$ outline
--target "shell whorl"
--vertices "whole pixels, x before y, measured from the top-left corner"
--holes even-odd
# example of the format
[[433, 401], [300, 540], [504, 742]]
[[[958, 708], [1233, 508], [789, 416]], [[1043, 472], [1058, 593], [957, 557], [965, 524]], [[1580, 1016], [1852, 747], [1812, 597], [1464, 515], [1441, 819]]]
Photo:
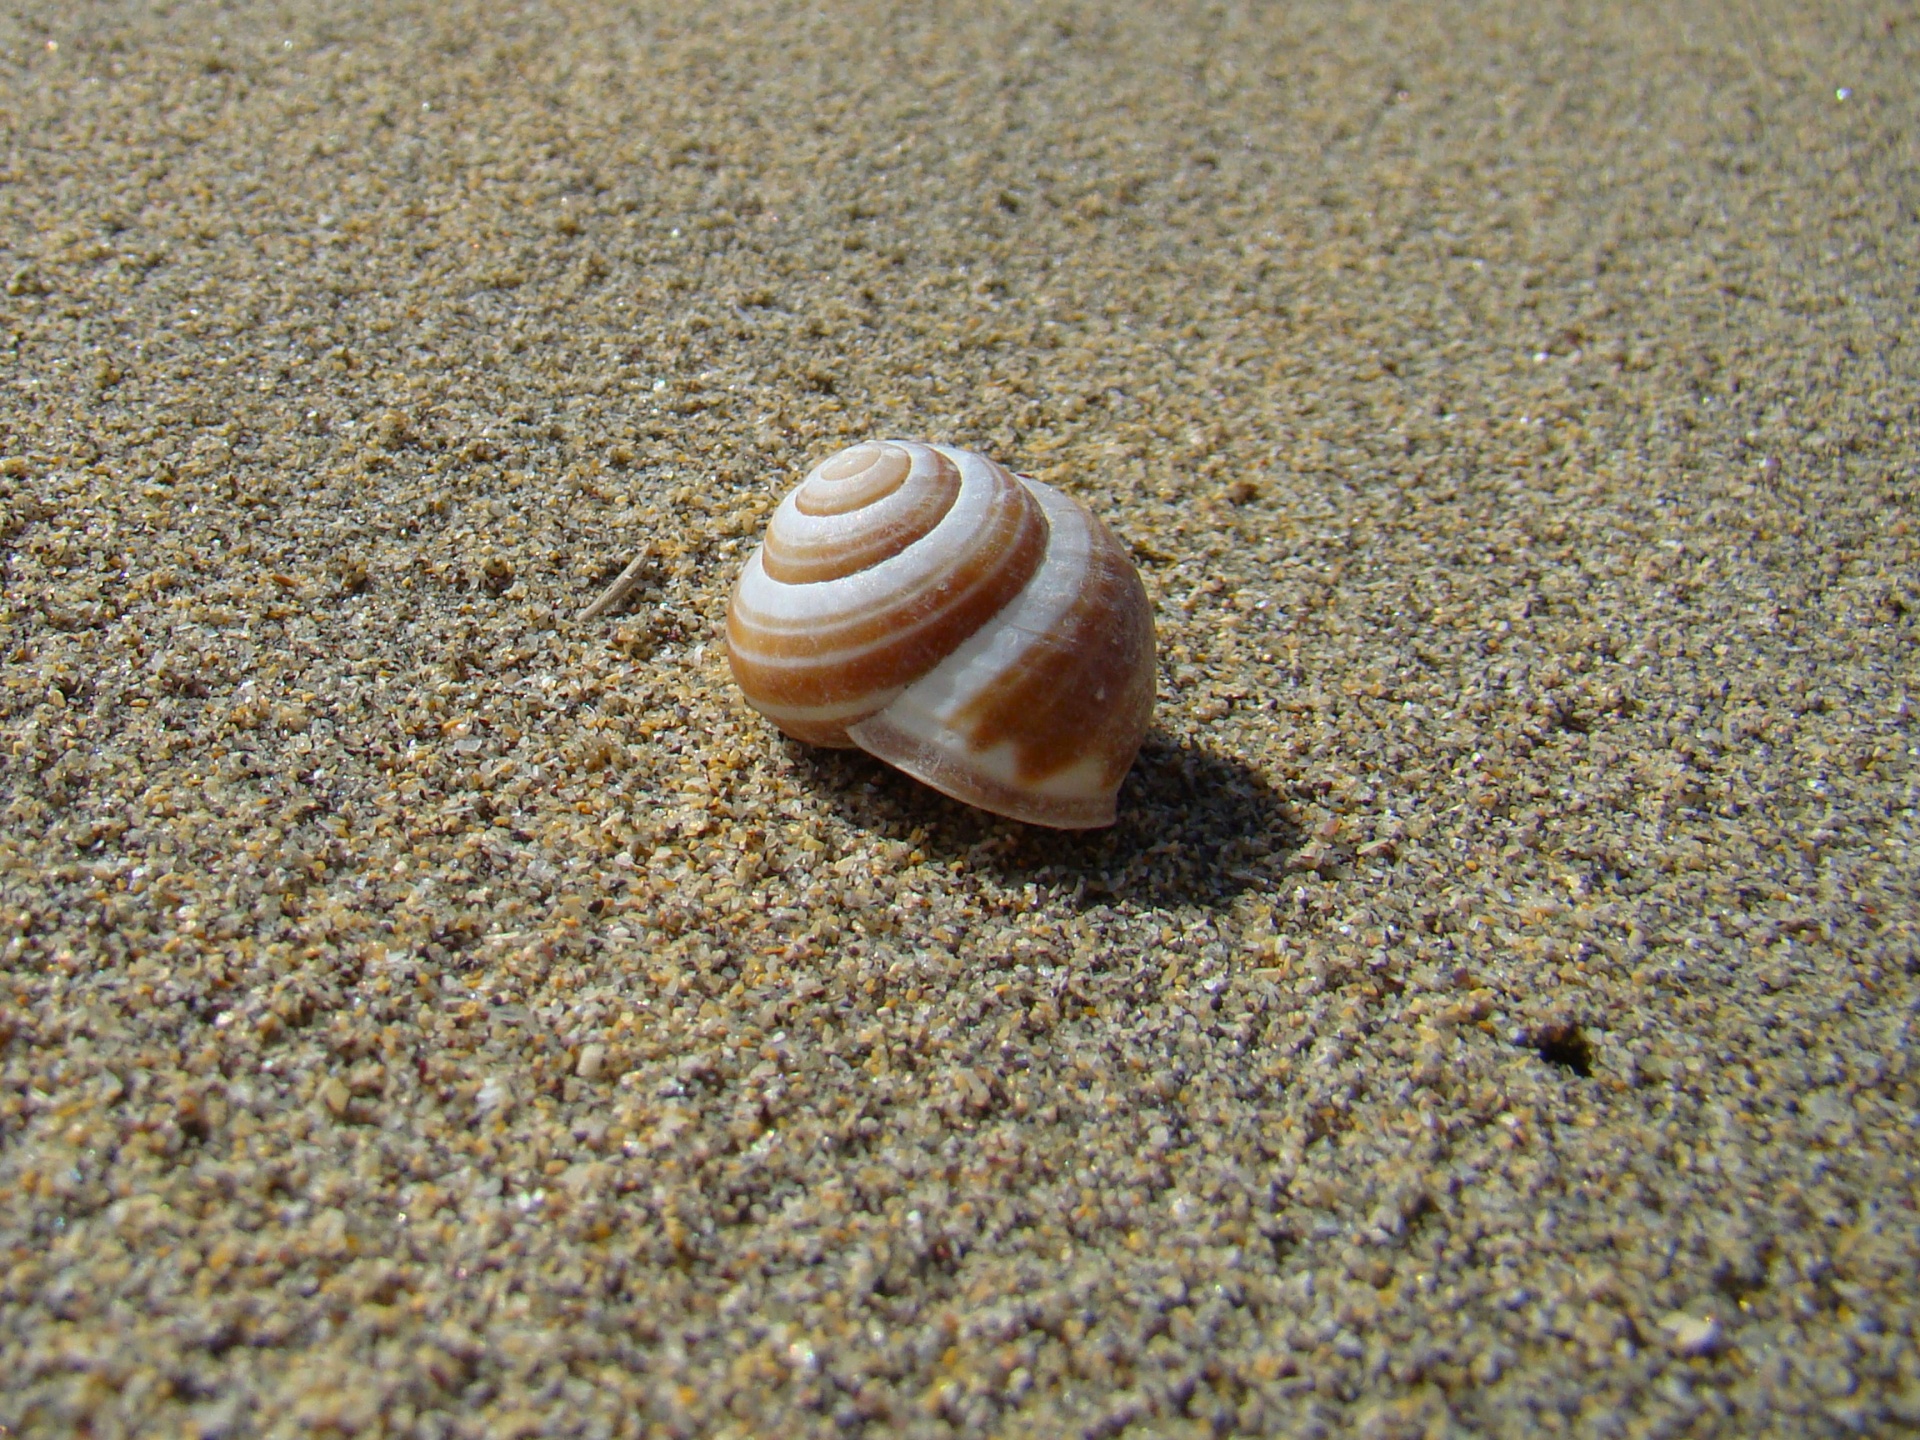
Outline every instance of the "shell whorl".
[[1076, 501], [972, 451], [885, 440], [855, 445], [817, 466], [777, 508], [764, 543], [747, 562], [728, 608], [729, 661], [747, 699], [790, 736], [816, 744], [859, 746], [958, 799], [1036, 823], [1080, 829], [1113, 822], [1115, 794], [1145, 734], [1155, 676], [1151, 612], [1141, 582], [1114, 535]]

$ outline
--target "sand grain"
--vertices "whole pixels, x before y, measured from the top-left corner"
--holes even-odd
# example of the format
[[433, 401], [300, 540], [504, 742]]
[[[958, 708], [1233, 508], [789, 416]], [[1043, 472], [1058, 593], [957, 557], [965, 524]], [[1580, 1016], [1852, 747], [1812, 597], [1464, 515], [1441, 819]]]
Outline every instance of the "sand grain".
[[[1915, 208], [1919, 29], [1895, 6], [1755, 4], [1680, 21], [1660, 6], [773, 6], [678, 7], [16, 6], [0, 22], [0, 387], [0, 947], [0, 1425], [17, 1434], [1885, 1434], [1920, 1423], [1916, 1221]], [[884, 433], [970, 444], [1087, 499], [1134, 546], [1159, 613], [1160, 719], [1109, 833], [1061, 839], [966, 811], [867, 760], [784, 744], [731, 691], [715, 633], [729, 582], [782, 490], [832, 448]], [[579, 613], [637, 555], [638, 586], [604, 617]]]

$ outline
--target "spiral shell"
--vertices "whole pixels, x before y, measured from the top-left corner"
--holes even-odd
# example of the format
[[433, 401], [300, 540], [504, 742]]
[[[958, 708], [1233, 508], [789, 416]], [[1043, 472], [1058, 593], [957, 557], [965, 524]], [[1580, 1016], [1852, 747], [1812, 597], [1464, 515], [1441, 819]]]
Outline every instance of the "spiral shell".
[[1112, 824], [1117, 791], [1144, 738], [1153, 702], [1155, 666], [1151, 610], [1143, 585], [1116, 536], [1076, 500], [974, 452], [938, 445], [883, 440], [855, 445], [821, 463], [783, 500], [734, 589], [727, 615], [728, 654], [735, 678], [750, 703], [794, 739], [830, 746], [856, 745], [952, 797], [1013, 818], [1068, 830]]

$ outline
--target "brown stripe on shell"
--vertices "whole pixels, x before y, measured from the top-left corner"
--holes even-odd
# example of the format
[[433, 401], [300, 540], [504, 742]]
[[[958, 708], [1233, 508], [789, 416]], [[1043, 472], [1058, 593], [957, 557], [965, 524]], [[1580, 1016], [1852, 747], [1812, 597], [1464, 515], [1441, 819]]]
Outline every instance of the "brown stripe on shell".
[[1089, 515], [1091, 546], [1087, 576], [1073, 604], [1056, 629], [1031, 647], [954, 719], [974, 750], [984, 753], [1005, 742], [1012, 745], [1018, 779], [1035, 783], [1092, 755], [1104, 757], [1103, 781], [1116, 787], [1132, 763], [1150, 715], [1155, 686], [1154, 643], [1150, 606], [1143, 585], [1114, 534], [1096, 517]]
[[[868, 504], [884, 499], [904, 484], [919, 483], [923, 492], [917, 502], [894, 518], [891, 524], [861, 527], [813, 545], [798, 544], [782, 533], [777, 519], [767, 535], [761, 561], [769, 577], [784, 584], [820, 583], [840, 579], [883, 561], [931, 533], [952, 506], [962, 483], [957, 467], [938, 452], [927, 454], [925, 469], [911, 480], [912, 459], [905, 451], [889, 446], [886, 451], [907, 467], [890, 487], [875, 494]], [[814, 508], [807, 498], [816, 486], [811, 476], [796, 493], [795, 504], [804, 513], [817, 516], [850, 513], [851, 507], [840, 507], [841, 494], [832, 494], [830, 508]]]
[[917, 593], [887, 598], [828, 625], [744, 614], [738, 604], [728, 607], [728, 654], [738, 683], [749, 698], [784, 707], [811, 707], [896, 688], [921, 677], [1022, 591], [1044, 557], [1048, 535], [1044, 513], [1020, 483], [1002, 470], [993, 480], [1003, 491], [989, 511], [987, 521], [952, 567], [938, 572]]

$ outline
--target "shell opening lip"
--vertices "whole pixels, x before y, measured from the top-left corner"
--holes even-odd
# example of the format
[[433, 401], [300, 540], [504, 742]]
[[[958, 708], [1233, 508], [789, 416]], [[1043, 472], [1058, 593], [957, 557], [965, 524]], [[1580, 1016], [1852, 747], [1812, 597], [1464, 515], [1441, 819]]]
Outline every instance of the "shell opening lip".
[[1084, 796], [1056, 795], [1009, 785], [981, 772], [959, 769], [945, 751], [889, 723], [884, 711], [848, 728], [847, 734], [861, 749], [952, 799], [1023, 822], [1061, 830], [1092, 830], [1113, 825], [1117, 818], [1117, 796], [1113, 792]]

